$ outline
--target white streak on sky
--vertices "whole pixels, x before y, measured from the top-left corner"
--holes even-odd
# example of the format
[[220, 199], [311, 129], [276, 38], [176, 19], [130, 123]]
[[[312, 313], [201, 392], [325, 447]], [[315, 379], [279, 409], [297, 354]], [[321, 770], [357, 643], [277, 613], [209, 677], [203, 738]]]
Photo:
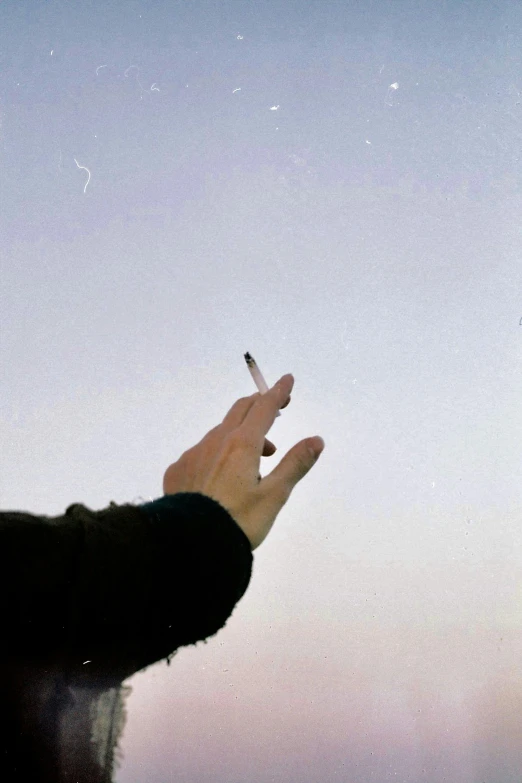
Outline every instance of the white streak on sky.
[[98, 71], [102, 68], [107, 67], [107, 65], [101, 65], [96, 68], [96, 75], [98, 75]]
[[[151, 91], [161, 91], [158, 87], [156, 82], [153, 83], [149, 89], [150, 90], [145, 90], [139, 79], [140, 68], [136, 65], [130, 65], [125, 71], [123, 76], [128, 77], [128, 73], [131, 69], [136, 68], [137, 72], [136, 77], [136, 81], [139, 87], [142, 94]], [[139, 96], [142, 98], [142, 95]]]
[[399, 84], [396, 82], [389, 86], [386, 97], [385, 102], [385, 103], [390, 106], [394, 105], [389, 102], [393, 91], [397, 90], [399, 88]]
[[88, 177], [87, 181], [84, 188], [84, 193], [86, 192], [87, 184], [88, 186], [91, 176], [91, 174], [87, 167], [83, 166], [78, 163], [76, 159], [74, 159], [75, 162], [78, 168], [87, 171]]

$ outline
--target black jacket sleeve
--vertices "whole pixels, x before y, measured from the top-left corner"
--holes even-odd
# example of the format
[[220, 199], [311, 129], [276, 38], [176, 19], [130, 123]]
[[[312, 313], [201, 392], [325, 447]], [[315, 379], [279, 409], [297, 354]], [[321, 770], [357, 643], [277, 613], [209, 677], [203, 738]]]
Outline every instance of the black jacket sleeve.
[[249, 540], [231, 516], [217, 501], [198, 493], [181, 493], [162, 497], [140, 506], [112, 504], [102, 511], [93, 511], [81, 504], [70, 505], [62, 517], [44, 517], [16, 511], [0, 512], [0, 618], [5, 654], [60, 657], [71, 679], [121, 680], [139, 670], [174, 653], [177, 648], [208, 638], [222, 628], [250, 583], [253, 559]]

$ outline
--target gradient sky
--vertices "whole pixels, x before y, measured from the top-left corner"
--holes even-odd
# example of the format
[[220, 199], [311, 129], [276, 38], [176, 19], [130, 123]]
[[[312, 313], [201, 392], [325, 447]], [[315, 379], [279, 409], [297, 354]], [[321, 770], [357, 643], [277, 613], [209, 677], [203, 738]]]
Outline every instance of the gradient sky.
[[296, 378], [291, 402], [269, 432], [279, 451], [261, 463], [266, 475], [297, 440], [319, 433], [327, 445], [317, 465], [296, 488], [264, 544], [255, 552], [252, 583], [228, 623], [215, 637], [131, 678], [122, 762], [115, 783], [358, 783], [400, 781], [411, 783], [518, 783], [522, 766], [522, 604], [521, 223], [522, 5], [518, 2], [330, 2], [231, 2], [8, 2], [0, 6], [0, 500], [2, 508], [58, 516], [74, 501], [94, 509], [161, 496], [164, 469], [220, 421], [237, 398], [256, 391], [242, 355], [250, 350], [270, 385], [288, 371]]

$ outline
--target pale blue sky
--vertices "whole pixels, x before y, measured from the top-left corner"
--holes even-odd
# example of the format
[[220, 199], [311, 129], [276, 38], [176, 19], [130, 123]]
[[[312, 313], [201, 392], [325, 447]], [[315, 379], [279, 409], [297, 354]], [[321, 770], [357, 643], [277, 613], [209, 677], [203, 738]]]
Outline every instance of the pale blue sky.
[[[256, 391], [242, 355], [250, 350], [270, 385], [287, 371], [296, 377], [291, 401], [268, 435], [279, 451], [261, 464], [263, 475], [302, 437], [320, 434], [327, 445], [316, 467], [297, 487], [264, 544], [255, 553], [252, 583], [226, 628], [212, 640], [132, 678], [124, 761], [116, 782], [213, 781], [413, 781], [470, 783], [518, 781], [521, 743], [510, 717], [522, 708], [519, 660], [522, 617], [520, 345], [522, 329], [520, 214], [521, 6], [516, 2], [370, 3], [234, 3], [4, 4], [0, 28], [0, 322], [1, 404], [0, 497], [2, 507], [58, 516], [74, 501], [94, 509], [161, 495], [163, 470], [221, 420], [236, 398]], [[499, 756], [504, 759], [503, 777], [495, 778]]]

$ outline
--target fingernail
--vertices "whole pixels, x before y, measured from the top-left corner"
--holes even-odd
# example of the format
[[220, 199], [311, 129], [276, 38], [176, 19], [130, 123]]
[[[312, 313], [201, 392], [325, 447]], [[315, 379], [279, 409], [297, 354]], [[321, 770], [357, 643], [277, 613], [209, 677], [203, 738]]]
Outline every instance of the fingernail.
[[314, 436], [308, 443], [308, 448], [314, 459], [318, 458], [322, 452], [325, 446], [324, 440], [319, 436]]
[[293, 382], [293, 378], [292, 374], [285, 374], [274, 384], [274, 388], [275, 386], [279, 387], [287, 383], [289, 378], [291, 378]]

